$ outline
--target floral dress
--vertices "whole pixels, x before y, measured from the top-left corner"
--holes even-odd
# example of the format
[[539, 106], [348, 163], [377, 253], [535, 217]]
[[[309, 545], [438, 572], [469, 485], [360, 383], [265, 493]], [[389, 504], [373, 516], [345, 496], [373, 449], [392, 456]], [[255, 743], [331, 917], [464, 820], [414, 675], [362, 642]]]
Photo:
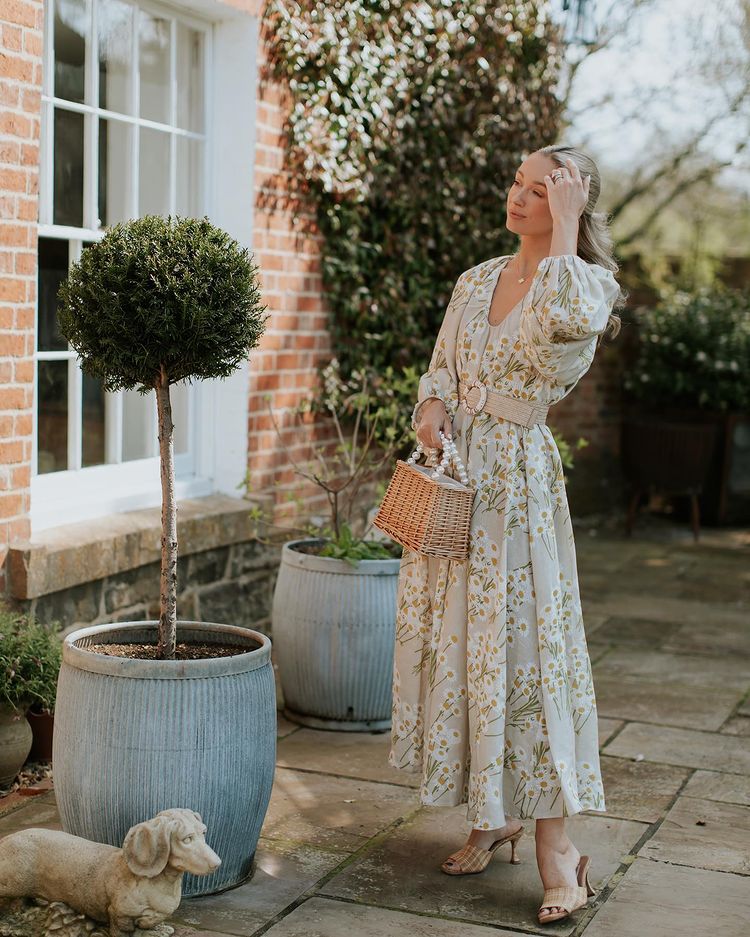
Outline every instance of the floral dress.
[[467, 802], [467, 816], [475, 828], [500, 828], [509, 817], [538, 818], [569, 816], [584, 810], [604, 811], [594, 690], [581, 610], [573, 533], [558, 448], [547, 425], [523, 426], [481, 411], [473, 417], [458, 402], [458, 382], [480, 381], [502, 394], [550, 406], [565, 397], [588, 369], [620, 288], [610, 270], [571, 254], [545, 257], [539, 264], [527, 293], [501, 324], [490, 326], [488, 316], [493, 292], [509, 256], [491, 259], [464, 272], [458, 279], [441, 326], [429, 368], [420, 380], [417, 408], [429, 397], [441, 397], [453, 421], [453, 436], [475, 492], [469, 556], [465, 561], [428, 557], [405, 548], [400, 566], [394, 660], [390, 765], [421, 774], [420, 797], [423, 804], [452, 806]]

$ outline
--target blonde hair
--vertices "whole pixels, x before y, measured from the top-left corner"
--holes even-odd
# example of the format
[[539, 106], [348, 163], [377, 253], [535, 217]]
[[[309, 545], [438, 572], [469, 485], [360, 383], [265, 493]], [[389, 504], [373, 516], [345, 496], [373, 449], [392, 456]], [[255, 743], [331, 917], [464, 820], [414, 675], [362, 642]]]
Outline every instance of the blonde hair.
[[[551, 158], [558, 166], [565, 167], [567, 158], [572, 159], [578, 167], [582, 177], [590, 174], [589, 195], [588, 201], [579, 220], [579, 229], [577, 247], [577, 253], [585, 261], [597, 264], [617, 274], [619, 266], [614, 256], [613, 241], [609, 228], [609, 217], [607, 212], [593, 212], [601, 191], [601, 178], [597, 165], [591, 157], [572, 146], [564, 144], [554, 144], [541, 148], [538, 152]], [[621, 317], [614, 311], [621, 309], [625, 306], [628, 294], [621, 288], [615, 300], [604, 335], [613, 338], [619, 333], [621, 326]]]

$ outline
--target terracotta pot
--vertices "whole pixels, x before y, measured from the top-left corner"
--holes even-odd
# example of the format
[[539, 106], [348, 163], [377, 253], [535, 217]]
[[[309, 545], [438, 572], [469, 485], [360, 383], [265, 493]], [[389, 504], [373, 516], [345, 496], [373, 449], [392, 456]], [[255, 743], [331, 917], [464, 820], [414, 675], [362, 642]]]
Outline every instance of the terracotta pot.
[[53, 714], [46, 712], [35, 712], [31, 709], [27, 714], [27, 719], [31, 727], [33, 735], [32, 747], [27, 760], [31, 762], [51, 762], [52, 756], [54, 721]]
[[32, 745], [32, 730], [22, 711], [17, 710], [7, 705], [0, 705], [0, 788], [7, 787], [12, 783], [25, 762]]

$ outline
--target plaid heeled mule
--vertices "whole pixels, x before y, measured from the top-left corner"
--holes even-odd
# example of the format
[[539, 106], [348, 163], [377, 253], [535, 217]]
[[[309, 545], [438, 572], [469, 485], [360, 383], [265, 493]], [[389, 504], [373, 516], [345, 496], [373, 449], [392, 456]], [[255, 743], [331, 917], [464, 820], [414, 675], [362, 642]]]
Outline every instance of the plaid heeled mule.
[[[557, 887], [545, 890], [542, 903], [538, 912], [538, 921], [543, 924], [561, 920], [570, 916], [570, 914], [588, 904], [588, 898], [596, 893], [589, 880], [590, 857], [581, 855], [577, 868], [577, 876], [578, 886]], [[558, 908], [563, 910], [554, 913], [542, 916], [540, 912], [550, 908]]]
[[511, 842], [511, 850], [510, 863], [519, 865], [520, 861], [517, 855], [517, 847], [525, 828], [521, 828], [512, 834], [497, 840], [487, 849], [467, 844], [459, 850], [447, 857], [441, 866], [441, 870], [447, 874], [452, 875], [476, 874], [484, 871], [493, 857], [496, 850], [507, 842]]

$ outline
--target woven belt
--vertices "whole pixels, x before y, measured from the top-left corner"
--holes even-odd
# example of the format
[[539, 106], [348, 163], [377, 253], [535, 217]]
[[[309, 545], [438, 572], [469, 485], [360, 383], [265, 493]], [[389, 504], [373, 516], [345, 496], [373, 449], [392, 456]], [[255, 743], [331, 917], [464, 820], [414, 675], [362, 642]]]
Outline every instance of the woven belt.
[[545, 423], [549, 407], [501, 394], [489, 388], [480, 381], [474, 381], [469, 383], [459, 382], [459, 400], [465, 411], [474, 415], [480, 412], [485, 411], [493, 416], [517, 423], [526, 427]]

